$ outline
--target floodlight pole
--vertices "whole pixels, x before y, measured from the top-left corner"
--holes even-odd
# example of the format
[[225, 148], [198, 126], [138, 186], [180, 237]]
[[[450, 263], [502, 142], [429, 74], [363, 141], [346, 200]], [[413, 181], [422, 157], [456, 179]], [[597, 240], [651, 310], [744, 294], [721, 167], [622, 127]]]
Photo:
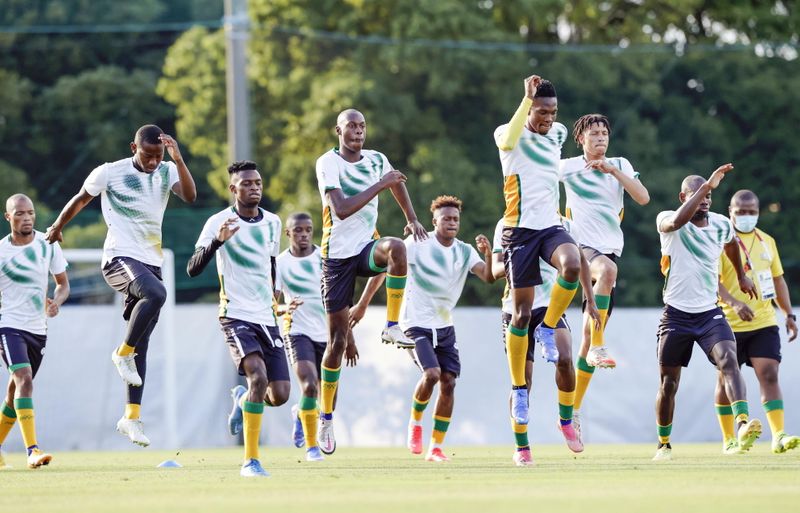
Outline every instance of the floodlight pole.
[[252, 150], [250, 132], [249, 105], [246, 53], [249, 36], [249, 22], [246, 0], [224, 0], [224, 26], [226, 46], [226, 74], [228, 155], [231, 162], [239, 160], [252, 159]]

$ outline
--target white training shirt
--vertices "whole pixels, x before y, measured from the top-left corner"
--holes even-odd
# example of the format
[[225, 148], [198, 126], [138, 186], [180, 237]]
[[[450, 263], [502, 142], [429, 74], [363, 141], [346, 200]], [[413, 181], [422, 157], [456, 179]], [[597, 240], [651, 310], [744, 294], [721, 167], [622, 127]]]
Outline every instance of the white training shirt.
[[274, 311], [274, 297], [270, 257], [278, 257], [281, 232], [281, 221], [278, 216], [259, 208], [263, 216], [258, 222], [251, 223], [241, 220], [233, 207], [229, 207], [208, 219], [196, 244], [196, 248], [209, 246], [216, 237], [221, 225], [229, 218], [238, 218], [239, 230], [217, 250], [215, 257], [220, 283], [220, 297], [219, 316], [269, 326], [277, 326]]
[[[542, 284], [534, 286], [534, 301], [532, 306], [532, 310], [544, 307], [548, 307], [553, 286], [558, 278], [558, 271], [547, 262], [541, 258], [539, 258], [540, 273], [542, 278]], [[493, 240], [493, 253], [503, 253], [502, 245], [503, 219], [500, 219], [495, 228]], [[501, 300], [502, 312], [513, 315], [513, 302], [507, 280]], [[575, 236], [572, 223], [568, 219], [563, 219], [563, 225], [565, 229], [574, 239]]]
[[[541, 135], [524, 127], [519, 140], [513, 149], [508, 151], [500, 149], [499, 153], [504, 179], [504, 195], [506, 207], [504, 217], [504, 226], [515, 226], [538, 230], [561, 224], [559, 213], [559, 164], [561, 157], [561, 149], [567, 137], [567, 129], [562, 123], [554, 123], [546, 135]], [[496, 141], [501, 139], [509, 125], [505, 124], [497, 128], [494, 135]]]
[[724, 245], [732, 239], [734, 232], [732, 224], [728, 218], [712, 212], [708, 214], [708, 227], [698, 227], [689, 222], [676, 231], [664, 233], [659, 230], [662, 221], [674, 215], [675, 211], [663, 211], [657, 217], [657, 228], [660, 234], [662, 259], [661, 268], [666, 280], [663, 295], [663, 299], [665, 304], [687, 313], [698, 313], [712, 310], [718, 303], [719, 261]]
[[302, 299], [303, 303], [290, 314], [284, 314], [284, 335], [304, 335], [317, 342], [326, 342], [328, 338], [328, 332], [326, 312], [323, 305], [321, 290], [321, 272], [322, 262], [320, 248], [315, 246], [312, 253], [304, 257], [294, 257], [288, 248], [277, 257], [277, 290], [282, 291], [284, 300], [287, 304], [295, 297]]
[[[560, 160], [560, 180], [565, 184], [567, 215], [580, 229], [582, 236], [582, 243], [604, 254], [614, 254], [621, 257], [624, 242], [623, 233], [620, 227], [623, 215], [625, 189], [621, 183], [611, 175], [592, 169], [586, 169], [586, 159], [582, 156]], [[635, 179], [639, 176], [628, 160], [622, 157], [612, 157], [605, 160], [621, 170], [624, 175]]]
[[179, 179], [177, 168], [173, 162], [162, 162], [153, 173], [145, 173], [134, 168], [132, 157], [113, 162], [102, 164], [93, 170], [85, 180], [83, 187], [92, 196], [101, 195], [101, 207], [108, 230], [103, 249], [102, 267], [115, 257], [130, 257], [146, 264], [160, 267], [163, 263], [162, 240], [161, 228], [164, 214], [172, 187]]
[[11, 234], [0, 240], [0, 327], [8, 327], [22, 330], [38, 335], [46, 335], [46, 298], [49, 274], [57, 275], [66, 271], [68, 265], [58, 242], [50, 244], [45, 240], [43, 233], [35, 231], [33, 241], [23, 246], [16, 246], [11, 243]]
[[432, 230], [425, 240], [417, 241], [411, 236], [405, 239], [409, 269], [400, 323], [404, 330], [413, 327], [429, 329], [439, 329], [453, 325], [452, 312], [463, 290], [467, 275], [478, 263], [485, 261], [472, 246], [456, 238], [450, 247], [442, 246]]
[[378, 238], [376, 227], [378, 212], [378, 195], [358, 211], [343, 220], [338, 218], [329, 204], [326, 192], [335, 189], [341, 189], [345, 197], [352, 197], [374, 185], [387, 173], [393, 169], [387, 158], [380, 152], [365, 149], [361, 151], [362, 157], [359, 162], [351, 163], [340, 156], [336, 147], [316, 159], [316, 174], [323, 207], [323, 232], [321, 244], [322, 257], [338, 259], [351, 257], [358, 254], [371, 241]]

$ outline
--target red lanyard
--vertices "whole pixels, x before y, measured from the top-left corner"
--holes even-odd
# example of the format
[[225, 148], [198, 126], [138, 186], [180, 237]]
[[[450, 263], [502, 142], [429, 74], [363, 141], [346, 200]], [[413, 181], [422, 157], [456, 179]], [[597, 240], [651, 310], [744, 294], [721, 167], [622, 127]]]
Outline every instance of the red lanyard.
[[[753, 267], [749, 251], [739, 236], [735, 235], [737, 241], [741, 248], [744, 252], [746, 260], [744, 268], [744, 272], [748, 272], [753, 269]], [[766, 251], [766, 246], [763, 240], [758, 233], [758, 231], [754, 229], [754, 234]]]

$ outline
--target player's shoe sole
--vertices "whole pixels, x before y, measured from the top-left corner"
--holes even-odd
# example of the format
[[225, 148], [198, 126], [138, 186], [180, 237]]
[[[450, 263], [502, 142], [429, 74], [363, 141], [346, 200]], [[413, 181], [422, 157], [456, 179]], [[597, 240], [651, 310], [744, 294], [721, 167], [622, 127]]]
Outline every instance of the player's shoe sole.
[[593, 347], [588, 351], [586, 359], [588, 365], [593, 367], [610, 369], [616, 367], [616, 362], [608, 353], [608, 349], [604, 346], [600, 346], [596, 347]]
[[334, 453], [336, 449], [336, 443], [333, 428], [333, 419], [327, 420], [320, 417], [318, 433], [319, 447], [323, 454], [330, 455]]
[[34, 449], [31, 453], [27, 458], [27, 462], [28, 468], [33, 469], [48, 465], [52, 460], [53, 456], [38, 449]]

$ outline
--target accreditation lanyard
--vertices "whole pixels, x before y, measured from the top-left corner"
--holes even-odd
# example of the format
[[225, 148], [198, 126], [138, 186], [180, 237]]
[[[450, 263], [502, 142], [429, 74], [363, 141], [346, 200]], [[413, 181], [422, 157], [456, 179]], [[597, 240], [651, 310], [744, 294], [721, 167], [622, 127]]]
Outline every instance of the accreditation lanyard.
[[[737, 241], [744, 253], [746, 261], [744, 271], [748, 272], [754, 269], [750, 255], [750, 253], [746, 246], [738, 235], [735, 235]], [[759, 235], [757, 230], [754, 229], [754, 234], [760, 243], [764, 251], [764, 259], [771, 261], [772, 259], [771, 254], [767, 245], [760, 235]]]

